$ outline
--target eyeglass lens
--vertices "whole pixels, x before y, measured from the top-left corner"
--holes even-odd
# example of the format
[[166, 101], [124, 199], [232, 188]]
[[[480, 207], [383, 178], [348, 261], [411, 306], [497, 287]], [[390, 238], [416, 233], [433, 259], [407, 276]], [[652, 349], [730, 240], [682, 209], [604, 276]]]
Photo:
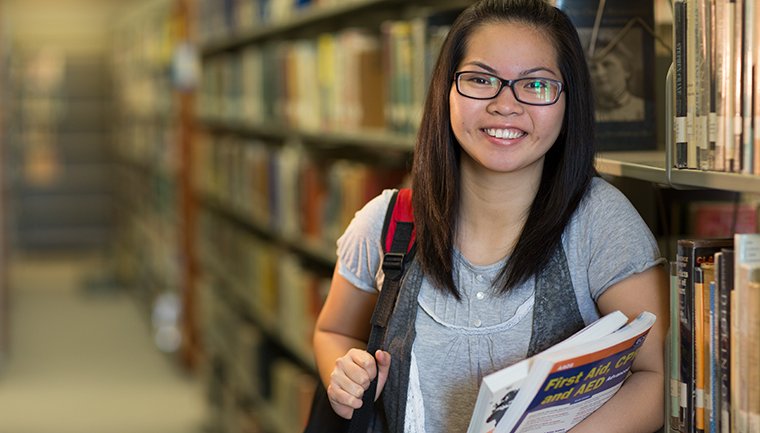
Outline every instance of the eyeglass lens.
[[[558, 98], [560, 88], [560, 84], [552, 80], [539, 78], [525, 78], [514, 81], [511, 86], [517, 100], [529, 104], [546, 105], [554, 103]], [[457, 82], [459, 92], [468, 97], [482, 99], [489, 99], [495, 97], [501, 89], [502, 85], [502, 81], [498, 78], [489, 74], [467, 72], [459, 74]]]

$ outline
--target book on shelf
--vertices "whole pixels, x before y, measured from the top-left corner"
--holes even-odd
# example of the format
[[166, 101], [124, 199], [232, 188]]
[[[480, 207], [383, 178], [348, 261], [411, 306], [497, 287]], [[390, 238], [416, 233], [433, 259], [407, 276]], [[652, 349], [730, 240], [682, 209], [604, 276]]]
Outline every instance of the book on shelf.
[[[679, 329], [671, 332], [677, 332], [680, 345], [679, 352], [679, 385], [681, 389], [679, 393], [679, 404], [681, 408], [680, 428], [682, 432], [698, 431], [704, 420], [698, 422], [697, 408], [703, 407], [704, 398], [697, 382], [697, 374], [704, 369], [698, 366], [697, 357], [697, 347], [698, 339], [696, 327], [698, 309], [697, 304], [702, 297], [701, 290], [698, 298], [695, 277], [702, 263], [713, 262], [715, 253], [724, 248], [733, 247], [733, 239], [680, 239], [677, 248], [678, 283]], [[703, 317], [703, 311], [698, 317]], [[703, 326], [700, 321], [700, 331]], [[700, 301], [699, 308], [703, 307]]]
[[680, 353], [678, 333], [679, 325], [678, 281], [678, 271], [677, 262], [671, 260], [670, 265], [670, 364], [669, 391], [670, 389], [669, 410], [669, 426], [672, 431], [680, 431], [680, 409], [679, 394], [680, 390], [678, 373], [679, 369]]
[[712, 432], [719, 423], [719, 396], [718, 379], [719, 330], [717, 301], [716, 266], [715, 262], [708, 262], [701, 265], [703, 276], [703, 289], [704, 345], [705, 349], [703, 363], [705, 381], [704, 390], [704, 417], [705, 429]]
[[634, 150], [652, 150], [656, 149], [655, 40], [648, 30], [654, 28], [654, 7], [650, 0], [611, 0], [601, 3], [595, 0], [566, 0], [558, 3], [560, 8], [566, 12], [576, 27], [587, 54], [595, 89], [598, 145], [600, 150], [611, 151]]
[[687, 12], [685, 0], [675, 0], [673, 4], [674, 25], [673, 37], [674, 45], [673, 54], [674, 58], [673, 65], [675, 99], [674, 130], [674, 160], [677, 168], [687, 168], [689, 145], [687, 127], [687, 115], [688, 111], [687, 90], [689, 79], [686, 65], [687, 59], [686, 26]]
[[731, 357], [733, 361], [732, 372], [732, 417], [735, 422], [735, 426], [738, 431], [752, 431], [747, 429], [755, 426], [755, 431], [760, 428], [760, 420], [757, 415], [757, 408], [751, 406], [758, 402], [758, 396], [754, 395], [751, 370], [758, 370], [758, 365], [752, 364], [753, 358], [751, 354], [755, 349], [757, 334], [756, 330], [749, 329], [757, 314], [757, 306], [751, 303], [757, 300], [750, 283], [750, 276], [755, 268], [760, 264], [760, 234], [735, 234], [734, 239], [734, 289], [735, 299], [732, 309], [731, 323], [733, 336], [732, 340]]
[[638, 352], [656, 317], [647, 311], [627, 324], [628, 318], [619, 310], [601, 318], [567, 339], [536, 355], [493, 373], [483, 378], [468, 433], [561, 432], [568, 430], [587, 417], [613, 396], [622, 385]]
[[719, 330], [717, 358], [718, 370], [718, 386], [720, 391], [719, 406], [720, 415], [718, 417], [719, 427], [718, 431], [731, 431], [731, 397], [730, 393], [731, 385], [731, 305], [732, 294], [734, 285], [733, 249], [723, 249], [714, 255], [716, 267], [716, 275]]
[[725, 201], [693, 201], [688, 204], [688, 211], [686, 215], [688, 222], [688, 232], [693, 233], [695, 237], [704, 239], [709, 238], [719, 238], [730, 237], [734, 233], [754, 233], [758, 231], [758, 224], [760, 216], [760, 211], [757, 203], [740, 203]]

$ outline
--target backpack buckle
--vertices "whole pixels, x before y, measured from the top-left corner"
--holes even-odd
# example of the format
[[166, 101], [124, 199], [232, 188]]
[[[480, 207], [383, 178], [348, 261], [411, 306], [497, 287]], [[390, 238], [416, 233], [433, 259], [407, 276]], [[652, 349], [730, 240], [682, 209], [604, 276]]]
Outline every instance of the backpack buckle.
[[397, 280], [403, 274], [404, 266], [404, 262], [405, 254], [399, 253], [392, 253], [388, 252], [384, 256], [382, 267], [386, 277], [392, 280]]

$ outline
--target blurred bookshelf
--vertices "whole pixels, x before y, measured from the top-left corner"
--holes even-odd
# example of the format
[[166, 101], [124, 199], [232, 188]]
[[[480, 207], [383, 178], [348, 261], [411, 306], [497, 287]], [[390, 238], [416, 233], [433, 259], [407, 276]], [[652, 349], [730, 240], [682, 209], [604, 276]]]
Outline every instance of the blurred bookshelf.
[[112, 60], [117, 101], [116, 126], [117, 131], [116, 148], [119, 204], [117, 241], [118, 275], [133, 287], [161, 350], [177, 355], [179, 363], [189, 369], [197, 368], [201, 355], [197, 324], [194, 265], [192, 261], [193, 205], [189, 188], [189, 145], [192, 132], [192, 94], [179, 87], [174, 79], [175, 54], [188, 38], [186, 2], [171, 0], [153, 0], [138, 7], [122, 19], [116, 32]]
[[10, 349], [10, 330], [11, 322], [9, 277], [8, 273], [10, 259], [8, 211], [8, 185], [11, 166], [8, 160], [7, 137], [7, 112], [9, 104], [10, 81], [9, 66], [12, 51], [10, 46], [7, 42], [4, 25], [0, 22], [0, 370], [2, 369]]

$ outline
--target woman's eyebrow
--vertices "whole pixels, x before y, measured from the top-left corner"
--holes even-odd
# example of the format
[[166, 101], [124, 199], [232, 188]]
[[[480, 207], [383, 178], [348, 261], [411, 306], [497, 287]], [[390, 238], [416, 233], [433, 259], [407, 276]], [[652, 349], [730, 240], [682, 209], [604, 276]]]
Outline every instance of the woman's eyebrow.
[[[556, 77], [558, 74], [550, 68], [542, 66], [536, 66], [538, 67], [531, 68], [521, 72], [519, 75], [522, 76], [526, 76], [531, 75], [537, 72], [544, 71], [548, 72]], [[479, 61], [473, 61], [465, 63], [465, 66], [470, 65], [479, 67], [494, 75], [498, 75], [498, 71], [492, 67], [486, 64]]]

